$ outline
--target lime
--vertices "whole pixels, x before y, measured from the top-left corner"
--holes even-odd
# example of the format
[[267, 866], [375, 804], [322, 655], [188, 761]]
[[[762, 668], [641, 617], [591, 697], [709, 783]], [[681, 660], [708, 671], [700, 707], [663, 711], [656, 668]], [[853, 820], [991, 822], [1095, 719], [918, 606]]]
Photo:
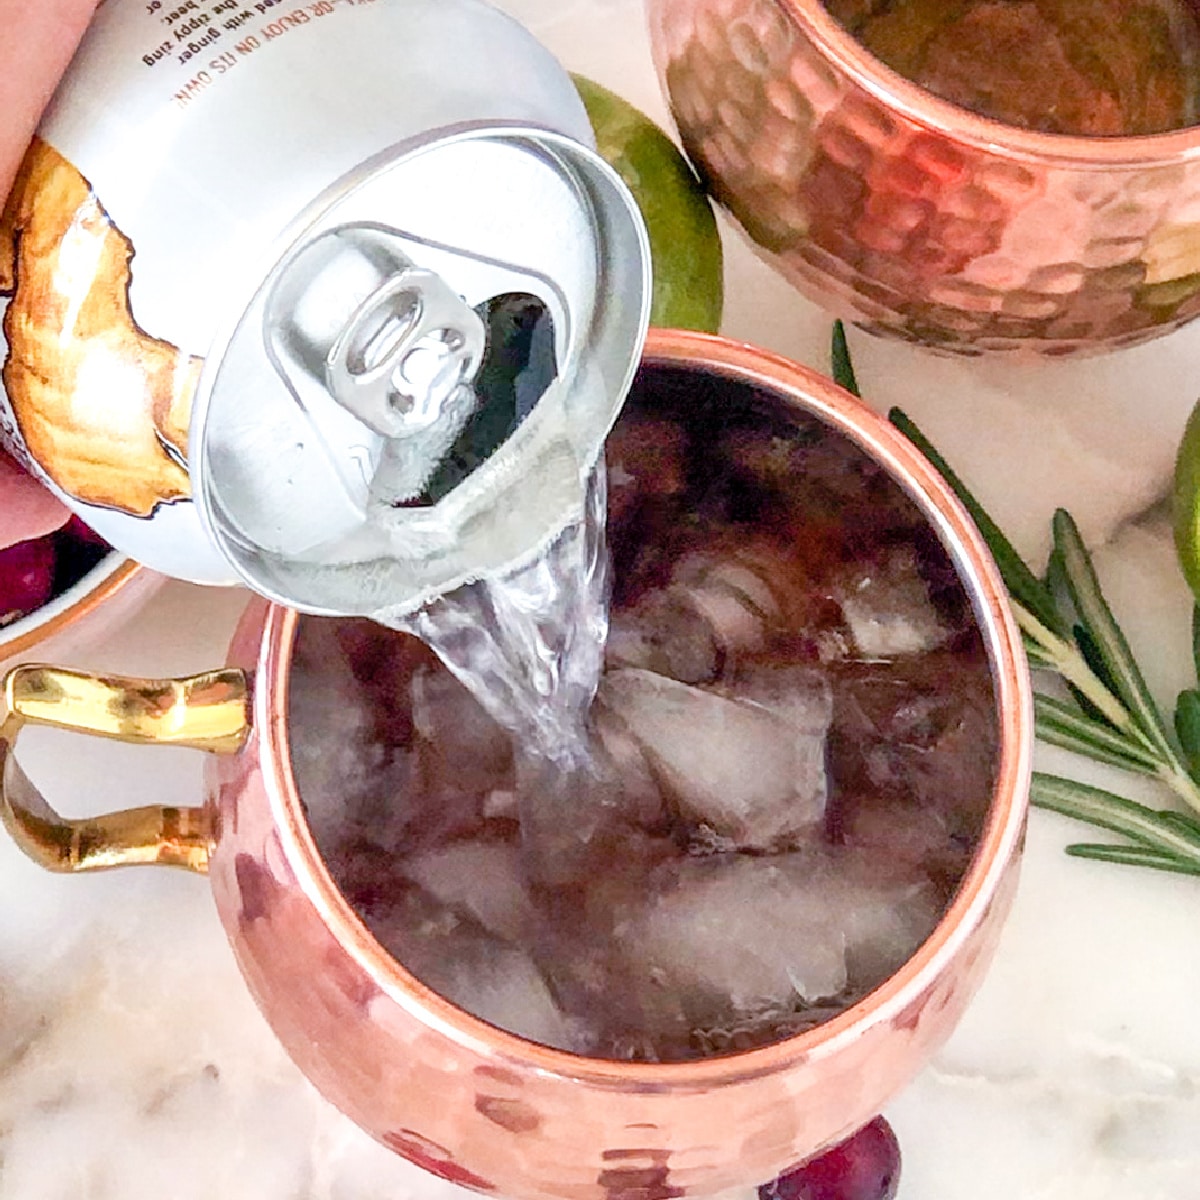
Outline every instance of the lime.
[[618, 173], [636, 198], [649, 232], [654, 278], [651, 324], [658, 327], [689, 328], [716, 333], [720, 323], [723, 305], [723, 267], [722, 248], [714, 214], [705, 190], [688, 163], [665, 132], [633, 105], [592, 81], [575, 75], [574, 81], [593, 125], [600, 154]]
[[1186, 426], [1179, 449], [1175, 467], [1173, 505], [1174, 528], [1177, 553], [1185, 576], [1194, 594], [1200, 599], [1200, 401], [1193, 409]]

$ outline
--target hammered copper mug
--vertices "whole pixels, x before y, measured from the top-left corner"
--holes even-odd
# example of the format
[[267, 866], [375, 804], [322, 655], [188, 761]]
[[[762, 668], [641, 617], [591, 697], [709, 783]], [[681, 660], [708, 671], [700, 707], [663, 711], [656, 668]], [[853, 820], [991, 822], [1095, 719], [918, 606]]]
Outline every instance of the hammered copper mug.
[[[586, 1058], [534, 1044], [474, 1019], [427, 989], [381, 948], [340, 893], [314, 843], [291, 767], [287, 702], [292, 650], [301, 616], [261, 600], [251, 603], [233, 639], [226, 669], [190, 679], [156, 682], [90, 677], [41, 666], [23, 666], [7, 675], [0, 715], [4, 821], [21, 848], [51, 870], [76, 871], [133, 864], [167, 864], [208, 873], [216, 904], [246, 981], [279, 1039], [317, 1089], [378, 1140], [442, 1178], [513, 1197], [589, 1199], [704, 1195], [765, 1180], [854, 1131], [906, 1084], [952, 1030], [984, 975], [1015, 890], [1033, 744], [1029, 678], [998, 574], [973, 526], [935, 471], [893, 428], [849, 395], [810, 371], [747, 346], [699, 335], [657, 331], [650, 336], [641, 380], [680, 374], [704, 386], [747, 385], [774, 405], [808, 413], [846, 435], [897, 480], [925, 514], [951, 556], [974, 609], [992, 669], [999, 746], [992, 802], [972, 864], [933, 935], [896, 974], [854, 1007], [815, 1029], [760, 1049], [687, 1063], [651, 1065]], [[204, 804], [192, 809], [152, 808], [83, 820], [61, 819], [37, 792], [9, 752], [26, 722], [136, 741], [181, 744], [211, 751]]]
[[817, 0], [647, 0], [654, 59], [686, 149], [716, 195], [775, 266], [809, 298], [869, 330], [961, 354], [1022, 350], [1062, 356], [1131, 346], [1171, 331], [1200, 314], [1200, 126], [1141, 137], [1081, 137], [1030, 131], [988, 120], [933, 95], [885, 66], [851, 37]]

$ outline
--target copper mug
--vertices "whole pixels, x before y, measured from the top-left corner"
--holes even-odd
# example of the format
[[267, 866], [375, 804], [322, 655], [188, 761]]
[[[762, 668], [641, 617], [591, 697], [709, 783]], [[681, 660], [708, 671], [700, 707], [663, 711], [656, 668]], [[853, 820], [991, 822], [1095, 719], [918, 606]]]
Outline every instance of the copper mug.
[[776, 267], [810, 298], [871, 331], [961, 354], [1022, 350], [1062, 356], [1131, 346], [1171, 331], [1200, 314], [1200, 126], [1142, 137], [1082, 137], [1030, 131], [986, 119], [933, 95], [885, 66], [852, 38], [817, 0], [647, 0], [654, 58], [686, 149], [714, 192]]
[[[276, 1034], [306, 1075], [328, 1099], [381, 1142], [443, 1178], [484, 1191], [529, 1198], [672, 1197], [702, 1195], [767, 1179], [849, 1134], [873, 1116], [922, 1066], [953, 1029], [984, 975], [1014, 894], [1026, 807], [1032, 740], [1030, 681], [1000, 578], [975, 528], [935, 471], [903, 437], [854, 398], [811, 371], [747, 346], [697, 334], [655, 331], [647, 344], [644, 372], [694, 372], [708, 382], [741, 381], [840, 430], [888, 471], [926, 514], [954, 561], [977, 616], [993, 674], [999, 749], [992, 805], [973, 862], [935, 932], [902, 968], [863, 1001], [819, 1027], [761, 1049], [688, 1063], [638, 1064], [580, 1057], [531, 1043], [473, 1018], [430, 991], [382, 950], [340, 893], [317, 850], [292, 773], [287, 707], [291, 653], [301, 616], [255, 599], [240, 622], [224, 669], [186, 680], [152, 681], [91, 677], [38, 665], [9, 672], [0, 711], [3, 819], [22, 850], [51, 870], [72, 872], [134, 864], [172, 865], [208, 874], [217, 907], [248, 985]], [[184, 745], [211, 751], [204, 804], [195, 808], [149, 808], [75, 821], [54, 814], [9, 752], [27, 722], [135, 741]]]

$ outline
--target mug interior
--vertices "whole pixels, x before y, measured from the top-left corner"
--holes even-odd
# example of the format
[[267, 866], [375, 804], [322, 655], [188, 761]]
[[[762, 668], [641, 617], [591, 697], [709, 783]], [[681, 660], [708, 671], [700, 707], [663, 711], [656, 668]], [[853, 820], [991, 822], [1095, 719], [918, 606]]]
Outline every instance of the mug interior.
[[[1127, 136], [1086, 136], [1043, 132], [1011, 125], [978, 114], [938, 96], [890, 68], [868, 50], [832, 16], [820, 0], [773, 0], [782, 12], [831, 64], [888, 110], [953, 140], [997, 156], [1048, 165], [1134, 169], [1186, 163], [1200, 157], [1200, 124], [1149, 135]], [[1198, 0], [1187, 0], [1189, 7], [1200, 13]]]
[[[603, 1057], [586, 1057], [522, 1038], [477, 1019], [430, 989], [385, 950], [341, 890], [306, 815], [290, 746], [297, 730], [284, 728], [284, 802], [302, 884], [318, 900], [339, 940], [349, 948], [376, 985], [414, 1015], [464, 1046], [485, 1045], [510, 1061], [558, 1075], [638, 1087], [707, 1087], [776, 1070], [820, 1052], [827, 1052], [871, 1026], [892, 1021], [953, 966], [962, 944], [984, 919], [1016, 853], [1023, 824], [1032, 742], [1029, 685], [1000, 579], [975, 529], [933, 469], [897, 431], [853, 398], [815, 374], [751, 348], [698, 335], [654, 331], [630, 404], [636, 406], [639, 391], [674, 394], [676, 404], [702, 392], [778, 415], [803, 414], [840, 433], [887, 473], [923, 514], [952, 563], [972, 609], [990, 669], [998, 747], [990, 803], [969, 864], [931, 934], [897, 971], [843, 1012], [806, 1031], [755, 1048], [682, 1062], [633, 1062]], [[297, 633], [304, 618], [286, 614], [276, 687], [287, 697]]]

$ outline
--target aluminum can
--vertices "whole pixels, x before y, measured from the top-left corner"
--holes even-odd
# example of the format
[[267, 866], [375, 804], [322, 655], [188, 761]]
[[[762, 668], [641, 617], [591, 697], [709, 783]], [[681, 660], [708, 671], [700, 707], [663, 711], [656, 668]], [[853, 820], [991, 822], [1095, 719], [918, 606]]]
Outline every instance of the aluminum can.
[[[477, 0], [105, 0], [29, 151], [0, 223], [0, 308], [4, 309], [0, 441], [116, 547], [159, 572], [200, 583], [244, 582], [271, 598], [313, 612], [399, 611], [535, 553], [572, 518], [640, 355], [648, 313], [649, 250], [633, 199], [593, 150], [586, 113], [565, 71], [519, 24]], [[461, 450], [495, 414], [497, 389], [514, 412], [467, 471]], [[525, 333], [534, 367], [504, 374], [511, 330]]]

